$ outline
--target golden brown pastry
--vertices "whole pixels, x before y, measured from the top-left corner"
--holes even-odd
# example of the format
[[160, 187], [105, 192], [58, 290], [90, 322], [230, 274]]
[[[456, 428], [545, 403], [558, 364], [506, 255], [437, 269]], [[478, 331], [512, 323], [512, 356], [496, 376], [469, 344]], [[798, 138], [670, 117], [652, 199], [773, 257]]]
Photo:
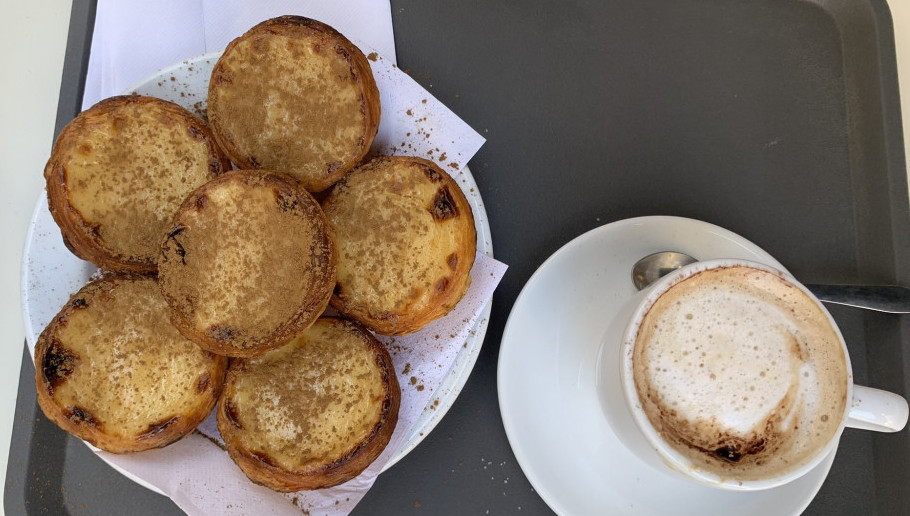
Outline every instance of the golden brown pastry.
[[319, 192], [329, 187], [364, 158], [377, 132], [380, 116], [379, 94], [368, 60], [356, 46], [331, 27], [320, 22], [299, 16], [283, 16], [262, 22], [231, 42], [213, 68], [208, 95], [208, 118], [218, 142], [238, 168], [272, 170], [290, 173], [312, 192]]
[[310, 328], [287, 345], [255, 358], [233, 360], [227, 375], [217, 414], [217, 423], [230, 456], [251, 480], [272, 489], [285, 492], [334, 486], [357, 476], [373, 462], [387, 446], [397, 422], [401, 393], [389, 354], [373, 335], [356, 323], [342, 319], [326, 317], [320, 319]]
[[396, 156], [377, 158], [355, 169], [334, 187], [322, 205], [336, 236], [339, 253], [338, 280], [330, 303], [338, 311], [383, 335], [402, 335], [416, 332], [430, 322], [448, 313], [464, 295], [471, 281], [470, 272], [476, 253], [476, 235], [472, 211], [465, 196], [453, 179], [433, 162], [419, 158]]
[[156, 98], [133, 95], [113, 97], [102, 101], [80, 114], [63, 129], [56, 142], [44, 172], [50, 211], [61, 230], [64, 241], [74, 254], [105, 269], [130, 272], [155, 273], [159, 245], [175, 210], [191, 190], [229, 169], [230, 164], [219, 149], [204, 121], [176, 104]]
[[191, 431], [210, 414], [221, 391], [227, 359], [205, 351], [184, 337], [169, 323], [168, 308], [153, 277], [121, 274], [111, 274], [105, 278], [91, 282], [74, 295], [40, 335], [35, 350], [37, 399], [45, 415], [66, 431], [104, 450], [116, 453], [132, 452], [165, 446], [179, 439]]
[[319, 204], [290, 176], [273, 172], [236, 170], [227, 173], [193, 191], [180, 207], [162, 244], [158, 265], [160, 286], [171, 309], [173, 324], [186, 336], [212, 352], [235, 357], [256, 355], [285, 343], [312, 324], [327, 306], [336, 277], [336, 250], [329, 227]]

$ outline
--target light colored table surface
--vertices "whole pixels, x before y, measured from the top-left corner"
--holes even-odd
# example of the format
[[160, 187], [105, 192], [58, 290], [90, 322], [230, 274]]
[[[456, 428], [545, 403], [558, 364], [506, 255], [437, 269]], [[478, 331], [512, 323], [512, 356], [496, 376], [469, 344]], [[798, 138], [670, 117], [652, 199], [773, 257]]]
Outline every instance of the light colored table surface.
[[[3, 209], [0, 260], [0, 320], [2, 355], [0, 359], [0, 472], [5, 478], [24, 339], [24, 328], [19, 301], [21, 256], [27, 228], [35, 202], [43, 188], [43, 169], [52, 143], [71, 6], [71, 2], [60, 0], [36, 0], [27, 2], [0, 0], [0, 12], [4, 13], [5, 22], [0, 34], [0, 47], [7, 51], [0, 53], [0, 141], [0, 193]], [[0, 495], [6, 482], [0, 481]]]
[[[0, 189], [3, 206], [2, 232], [0, 256], [0, 320], [3, 356], [0, 362], [0, 474], [5, 475], [14, 412], [24, 335], [19, 298], [20, 282], [20, 264], [27, 225], [35, 202], [43, 189], [43, 170], [52, 142], [71, 4], [61, 0], [35, 0], [28, 2], [0, 0], [6, 23], [0, 34], [0, 48], [16, 50], [0, 53], [0, 96], [2, 109], [0, 119]], [[899, 79], [901, 86], [903, 121], [906, 154], [910, 157], [910, 3], [905, 0], [891, 0], [891, 6], [897, 50]], [[0, 495], [6, 482], [0, 481]]]

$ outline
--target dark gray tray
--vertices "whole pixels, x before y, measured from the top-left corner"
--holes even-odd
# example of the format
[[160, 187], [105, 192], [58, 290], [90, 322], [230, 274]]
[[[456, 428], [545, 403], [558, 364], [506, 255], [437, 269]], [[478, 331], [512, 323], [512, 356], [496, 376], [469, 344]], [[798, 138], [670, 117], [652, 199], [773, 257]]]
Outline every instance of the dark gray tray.
[[[550, 511], [522, 474], [503, 431], [496, 394], [496, 363], [502, 330], [518, 291], [543, 260], [571, 238], [602, 224], [632, 216], [666, 214], [701, 219], [733, 230], [765, 248], [804, 282], [910, 283], [910, 204], [903, 151], [892, 27], [886, 0], [740, 0], [440, 1], [392, 0], [392, 10], [400, 65], [489, 140], [470, 164], [485, 201], [497, 257], [511, 266], [494, 298], [486, 343], [470, 380], [450, 412], [420, 446], [380, 478], [355, 512], [359, 514], [546, 514]], [[7, 479], [6, 513], [166, 514], [179, 512], [171, 502], [128, 481], [44, 419], [34, 402], [33, 369], [25, 354]], [[910, 432], [884, 435], [847, 430], [830, 475], [807, 514], [903, 514], [910, 505]], [[910, 390], [910, 318], [832, 308], [847, 338], [858, 382], [907, 394]], [[75, 1], [57, 128], [76, 115], [93, 16], [91, 2]]]

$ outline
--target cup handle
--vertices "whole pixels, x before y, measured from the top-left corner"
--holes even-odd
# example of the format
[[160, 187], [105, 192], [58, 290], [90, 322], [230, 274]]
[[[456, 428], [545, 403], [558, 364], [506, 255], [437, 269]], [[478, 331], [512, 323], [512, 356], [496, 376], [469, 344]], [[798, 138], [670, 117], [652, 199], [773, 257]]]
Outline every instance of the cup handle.
[[853, 390], [853, 400], [846, 423], [846, 427], [883, 432], [898, 432], [904, 428], [908, 420], [908, 403], [902, 396], [886, 391], [869, 387], [854, 385]]

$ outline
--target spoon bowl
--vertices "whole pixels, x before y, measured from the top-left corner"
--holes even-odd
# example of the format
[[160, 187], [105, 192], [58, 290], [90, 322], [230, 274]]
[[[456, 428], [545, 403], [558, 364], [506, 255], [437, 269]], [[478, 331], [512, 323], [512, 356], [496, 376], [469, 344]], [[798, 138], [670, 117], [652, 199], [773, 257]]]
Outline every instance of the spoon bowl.
[[638, 290], [642, 290], [665, 275], [673, 271], [697, 261], [697, 259], [684, 253], [669, 251], [664, 251], [651, 254], [642, 258], [635, 263], [632, 269], [632, 279], [633, 283]]

